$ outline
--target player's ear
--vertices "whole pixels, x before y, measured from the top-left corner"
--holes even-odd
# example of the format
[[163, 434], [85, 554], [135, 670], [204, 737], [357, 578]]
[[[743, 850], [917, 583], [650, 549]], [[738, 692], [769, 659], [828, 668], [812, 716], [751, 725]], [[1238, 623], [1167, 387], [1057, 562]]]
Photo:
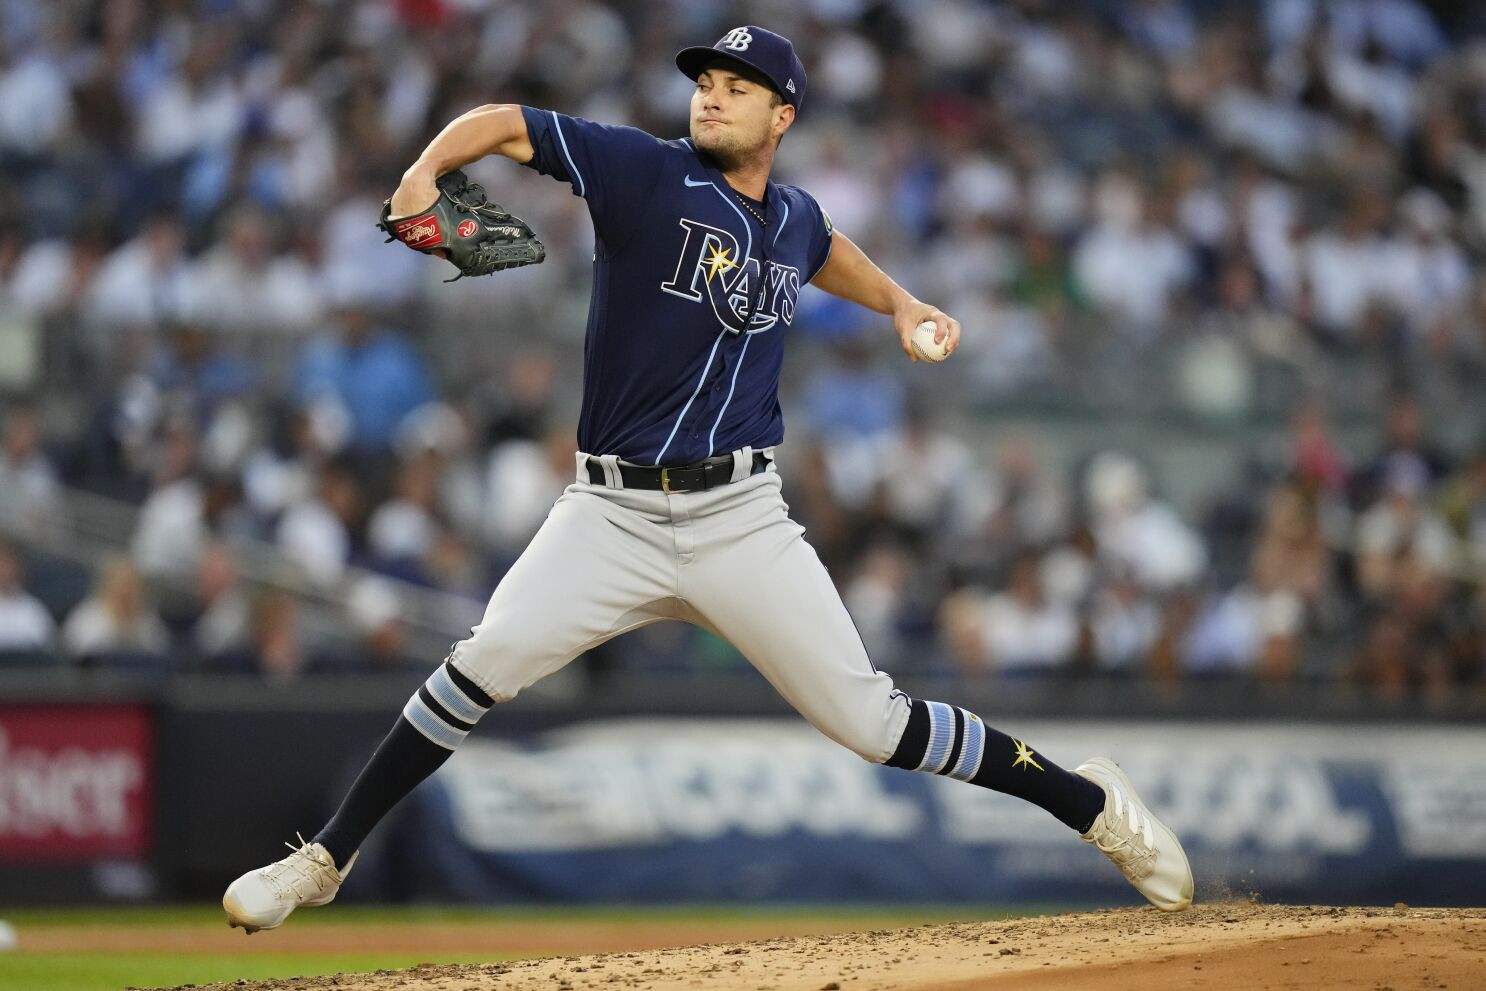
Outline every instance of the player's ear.
[[775, 109], [774, 132], [776, 143], [792, 124], [796, 116], [796, 110], [794, 106], [783, 102]]

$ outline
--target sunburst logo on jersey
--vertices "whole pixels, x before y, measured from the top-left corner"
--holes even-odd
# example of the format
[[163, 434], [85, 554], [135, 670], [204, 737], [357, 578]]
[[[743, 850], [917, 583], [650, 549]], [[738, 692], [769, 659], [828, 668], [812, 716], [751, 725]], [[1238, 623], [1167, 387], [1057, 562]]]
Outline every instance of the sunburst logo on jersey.
[[1013, 739], [1012, 741], [1016, 749], [1016, 754], [1012, 765], [1013, 769], [1020, 766], [1025, 770], [1029, 766], [1035, 768], [1040, 771], [1045, 770], [1034, 758], [1035, 752], [1026, 746], [1024, 742]]
[[709, 282], [718, 274], [719, 270], [724, 274], [739, 264], [730, 257], [730, 251], [724, 249], [719, 245], [712, 245], [712, 254], [703, 260], [703, 264], [708, 266], [706, 278]]

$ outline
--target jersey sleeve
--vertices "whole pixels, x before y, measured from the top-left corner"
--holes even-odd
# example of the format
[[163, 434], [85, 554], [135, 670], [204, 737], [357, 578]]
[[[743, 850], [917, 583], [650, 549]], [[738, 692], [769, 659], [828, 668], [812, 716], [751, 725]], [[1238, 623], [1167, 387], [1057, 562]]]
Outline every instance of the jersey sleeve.
[[598, 234], [610, 244], [624, 240], [639, 224], [660, 176], [666, 147], [659, 139], [634, 127], [601, 124], [549, 110], [522, 107], [534, 155], [527, 165], [540, 173], [571, 184], [574, 194], [586, 200]]
[[824, 266], [829, 257], [833, 241], [833, 226], [829, 216], [813, 196], [802, 192], [802, 198], [806, 201], [811, 228], [807, 252], [809, 267], [809, 274], [805, 281], [810, 282]]

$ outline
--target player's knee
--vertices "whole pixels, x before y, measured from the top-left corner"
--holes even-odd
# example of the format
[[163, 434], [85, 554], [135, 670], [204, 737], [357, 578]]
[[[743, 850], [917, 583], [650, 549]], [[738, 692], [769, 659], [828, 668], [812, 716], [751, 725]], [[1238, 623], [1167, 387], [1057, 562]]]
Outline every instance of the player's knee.
[[870, 763], [883, 764], [892, 754], [895, 742], [889, 739], [889, 727], [879, 720], [855, 719], [840, 723], [827, 731], [827, 735], [838, 743]]
[[450, 656], [453, 663], [473, 680], [497, 703], [510, 701], [540, 676], [534, 673], [544, 670], [551, 652], [550, 639], [524, 634], [520, 628], [507, 624], [487, 624], [475, 628], [470, 637], [456, 644]]

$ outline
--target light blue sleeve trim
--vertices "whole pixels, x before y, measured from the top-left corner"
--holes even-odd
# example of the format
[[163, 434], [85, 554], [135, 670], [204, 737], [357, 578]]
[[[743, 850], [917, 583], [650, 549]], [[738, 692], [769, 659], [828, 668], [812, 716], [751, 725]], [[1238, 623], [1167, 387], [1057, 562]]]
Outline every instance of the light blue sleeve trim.
[[555, 111], [548, 111], [553, 121], [554, 127], [558, 136], [563, 155], [572, 176], [577, 182], [579, 196], [586, 196], [586, 185], [571, 156], [559, 120]]
[[771, 242], [771, 245], [777, 244], [778, 238], [789, 218], [789, 208], [788, 203], [781, 195], [780, 200], [783, 206], [784, 212], [777, 229]]

